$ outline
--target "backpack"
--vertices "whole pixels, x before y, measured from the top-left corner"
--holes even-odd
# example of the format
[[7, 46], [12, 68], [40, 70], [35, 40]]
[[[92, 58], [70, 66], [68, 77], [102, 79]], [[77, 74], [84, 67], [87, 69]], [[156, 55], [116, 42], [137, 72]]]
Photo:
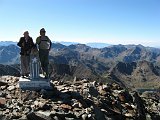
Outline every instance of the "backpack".
[[47, 38], [42, 40], [41, 37], [42, 36], [39, 37], [40, 41], [38, 45], [39, 45], [39, 49], [50, 49], [51, 45], [51, 43], [50, 39], [46, 36], [44, 37]]

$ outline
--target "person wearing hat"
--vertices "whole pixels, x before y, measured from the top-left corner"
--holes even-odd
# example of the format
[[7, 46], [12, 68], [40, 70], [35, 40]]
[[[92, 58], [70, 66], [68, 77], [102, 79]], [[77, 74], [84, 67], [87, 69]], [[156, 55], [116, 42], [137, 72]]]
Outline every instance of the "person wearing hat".
[[17, 44], [20, 48], [21, 46], [20, 56], [21, 54], [20, 58], [21, 64], [21, 75], [24, 79], [24, 76], [28, 77], [30, 72], [29, 69], [29, 64], [30, 58], [29, 58], [31, 50], [34, 45], [33, 40], [29, 35], [29, 32], [27, 31], [25, 31], [23, 35], [25, 36], [23, 38], [22, 36]]
[[40, 35], [38, 38], [37, 36], [36, 43], [38, 45], [39, 51], [39, 57], [40, 61], [43, 74], [47, 80], [48, 76], [49, 77], [48, 71], [49, 59], [49, 52], [51, 48], [52, 42], [51, 44], [51, 40], [48, 38], [49, 37], [45, 35], [46, 32], [44, 28], [43, 27], [40, 31]]

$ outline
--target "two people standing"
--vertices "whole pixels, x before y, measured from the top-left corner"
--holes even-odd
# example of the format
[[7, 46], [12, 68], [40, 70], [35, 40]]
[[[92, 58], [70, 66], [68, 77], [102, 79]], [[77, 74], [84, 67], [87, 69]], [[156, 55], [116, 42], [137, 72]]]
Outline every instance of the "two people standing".
[[30, 55], [32, 48], [36, 47], [34, 46], [38, 47], [39, 51], [39, 57], [41, 65], [43, 75], [44, 75], [46, 79], [49, 77], [48, 71], [49, 59], [49, 52], [51, 48], [52, 42], [51, 44], [51, 40], [48, 38], [49, 37], [45, 35], [46, 32], [44, 28], [43, 27], [40, 31], [40, 35], [41, 36], [37, 37], [36, 41], [36, 45], [34, 44], [32, 39], [29, 35], [28, 31], [24, 32], [24, 37], [21, 37], [17, 45], [22, 48], [20, 53], [21, 57], [20, 56], [21, 64], [21, 74], [23, 78], [24, 76], [28, 77], [30, 72], [29, 67], [30, 59]]

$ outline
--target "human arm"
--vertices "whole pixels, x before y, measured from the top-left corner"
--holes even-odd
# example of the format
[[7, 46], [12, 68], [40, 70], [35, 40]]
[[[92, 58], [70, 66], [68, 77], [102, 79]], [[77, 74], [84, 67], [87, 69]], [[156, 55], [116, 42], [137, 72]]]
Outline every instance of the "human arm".
[[34, 47], [34, 43], [32, 38], [30, 38], [30, 45], [31, 49]]
[[22, 36], [17, 44], [19, 47], [24, 47], [24, 44]]
[[51, 50], [52, 44], [51, 39], [50, 41], [50, 46], [49, 50]]
[[50, 52], [52, 45], [52, 43], [48, 36], [47, 37], [47, 38], [49, 42], [50, 45], [49, 50]]
[[36, 40], [36, 44], [39, 45], [40, 43], [40, 37], [37, 37]]

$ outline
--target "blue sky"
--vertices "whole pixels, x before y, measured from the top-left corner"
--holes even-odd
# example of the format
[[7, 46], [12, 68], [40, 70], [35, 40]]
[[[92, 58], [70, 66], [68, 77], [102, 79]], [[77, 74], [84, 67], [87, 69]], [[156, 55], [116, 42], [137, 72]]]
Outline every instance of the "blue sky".
[[27, 30], [29, 31], [31, 37], [35, 40], [38, 35], [39, 37], [39, 30], [43, 27], [45, 28], [49, 37], [53, 41], [60, 41], [79, 42], [83, 43], [94, 42], [100, 42], [112, 44], [142, 44], [146, 46], [160, 46], [160, 0], [0, 0], [0, 41], [4, 41], [8, 40], [13, 41], [18, 41], [21, 36], [22, 36], [24, 31]]

